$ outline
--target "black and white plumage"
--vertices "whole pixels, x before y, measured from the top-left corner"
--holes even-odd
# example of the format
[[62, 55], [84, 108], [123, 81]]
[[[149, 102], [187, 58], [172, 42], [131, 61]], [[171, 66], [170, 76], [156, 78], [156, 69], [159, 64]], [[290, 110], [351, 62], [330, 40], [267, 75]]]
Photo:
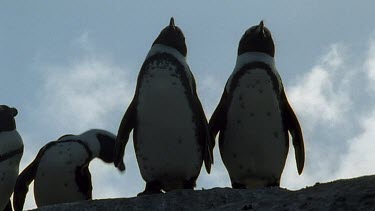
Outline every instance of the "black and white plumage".
[[25, 168], [18, 178], [14, 191], [13, 202], [15, 210], [20, 211], [23, 207], [29, 184], [34, 180], [34, 193], [35, 201], [38, 207], [48, 205], [92, 199], [92, 192], [91, 175], [89, 169], [89, 164], [94, 158], [98, 158], [107, 163], [112, 163], [116, 136], [106, 130], [93, 129], [79, 135], [65, 135], [61, 137], [56, 141], [50, 142], [40, 149], [34, 161]]
[[262, 21], [259, 25], [251, 27], [242, 37], [239, 44], [237, 61], [233, 72], [227, 82], [221, 99], [210, 120], [210, 130], [214, 137], [220, 132], [219, 139], [219, 146], [222, 159], [227, 169], [234, 188], [247, 188], [271, 186], [279, 186], [282, 172], [285, 165], [289, 144], [289, 132], [292, 136], [298, 173], [302, 172], [305, 158], [302, 132], [298, 121], [286, 97], [281, 79], [276, 69], [274, 60], [275, 48], [270, 31], [264, 26]]
[[11, 108], [5, 105], [0, 105], [0, 210], [8, 211], [12, 210], [10, 199], [18, 176], [19, 170], [19, 164], [23, 154], [23, 148], [24, 148], [22, 139], [20, 135], [16, 129], [16, 125], [14, 117], [19, 113], [15, 108]]
[[133, 137], [136, 155], [141, 174], [146, 183], [144, 194], [153, 193], [160, 193], [162, 189], [166, 191], [185, 188], [193, 189], [202, 165], [203, 160], [208, 173], [213, 162], [212, 151], [214, 141], [209, 133], [207, 120], [197, 94], [195, 80], [186, 61], [187, 50], [184, 36], [179, 27], [175, 26], [173, 18], [171, 18], [170, 25], [164, 28], [153, 44], [139, 73], [135, 95], [122, 120], [119, 128], [116, 143], [116, 153], [115, 165], [120, 166], [119, 162], [123, 160], [124, 151], [130, 132], [134, 129]]

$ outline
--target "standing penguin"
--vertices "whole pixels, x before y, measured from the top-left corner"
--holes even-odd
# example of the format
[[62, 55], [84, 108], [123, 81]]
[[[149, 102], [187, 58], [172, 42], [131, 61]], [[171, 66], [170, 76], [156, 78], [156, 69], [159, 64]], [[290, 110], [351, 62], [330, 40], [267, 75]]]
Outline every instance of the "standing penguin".
[[19, 171], [19, 165], [23, 152], [24, 147], [22, 139], [16, 129], [16, 125], [14, 117], [18, 114], [17, 110], [15, 108], [11, 108], [5, 105], [0, 105], [0, 211], [11, 211], [12, 209], [10, 200], [17, 178]]
[[213, 162], [212, 151], [214, 141], [209, 132], [207, 120], [197, 94], [195, 80], [186, 61], [187, 50], [184, 36], [179, 27], [175, 26], [173, 17], [171, 18], [169, 26], [163, 29], [153, 44], [140, 71], [134, 97], [121, 122], [116, 140], [115, 165], [119, 166], [123, 159], [125, 147], [132, 129], [134, 129], [133, 138], [136, 155], [141, 174], [146, 183], [145, 191], [139, 194], [161, 193], [161, 190], [168, 191], [176, 189], [194, 189], [203, 161], [208, 173]]
[[92, 192], [91, 175], [89, 169], [89, 164], [94, 158], [98, 158], [107, 163], [113, 162], [113, 154], [116, 136], [111, 133], [104, 130], [93, 129], [79, 135], [65, 135], [61, 137], [56, 141], [51, 142], [47, 144], [40, 150], [32, 163], [24, 169], [18, 178], [15, 188], [13, 198], [14, 210], [21, 211], [23, 207], [29, 184], [34, 180], [34, 193], [35, 201], [38, 207], [48, 205], [92, 199]]
[[285, 165], [289, 144], [289, 132], [292, 136], [298, 173], [302, 173], [305, 158], [302, 132], [297, 118], [288, 102], [280, 77], [276, 69], [274, 60], [275, 46], [270, 32], [261, 21], [259, 25], [249, 28], [240, 40], [236, 65], [233, 72], [227, 82], [221, 99], [209, 122], [211, 134], [215, 137], [220, 131], [219, 144], [221, 156], [230, 176], [233, 188], [251, 188], [280, 185], [280, 178]]

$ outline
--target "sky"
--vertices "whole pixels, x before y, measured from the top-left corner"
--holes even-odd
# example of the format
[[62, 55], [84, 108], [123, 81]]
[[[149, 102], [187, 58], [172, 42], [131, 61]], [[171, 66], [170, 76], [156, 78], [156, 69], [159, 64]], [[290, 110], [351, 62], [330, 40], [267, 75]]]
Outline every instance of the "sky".
[[[196, 79], [198, 92], [208, 119], [217, 105], [226, 82], [234, 67], [239, 40], [247, 29], [263, 20], [273, 35], [276, 47], [276, 66], [282, 78], [288, 98], [300, 121], [305, 139], [306, 159], [304, 171], [298, 176], [292, 144], [281, 181], [281, 187], [296, 190], [322, 182], [371, 174], [375, 174], [375, 94], [375, 15], [373, 11], [375, 2], [368, 0], [358, 2], [345, 0], [319, 1], [250, 1], [238, 3], [231, 1], [170, 1], [162, 0], [155, 3], [142, 0], [130, 3], [125, 1], [38, 1], [0, 1], [0, 103], [16, 107], [19, 113], [16, 118], [17, 128], [23, 139], [25, 150], [20, 167], [20, 171], [33, 160], [40, 147], [64, 134], [79, 134], [91, 128], [100, 128], [116, 133], [122, 117], [134, 94], [138, 72], [154, 40], [173, 16], [185, 35], [188, 49], [187, 61]], [[105, 198], [132, 197], [143, 190], [145, 183], [140, 176], [131, 139], [126, 149], [125, 157], [126, 173], [121, 173], [112, 166], [95, 159], [90, 166], [93, 182], [93, 199]], [[231, 186], [229, 178], [216, 147], [214, 153], [216, 161], [209, 176], [203, 167], [195, 189]], [[35, 208], [31, 184], [25, 208]]]

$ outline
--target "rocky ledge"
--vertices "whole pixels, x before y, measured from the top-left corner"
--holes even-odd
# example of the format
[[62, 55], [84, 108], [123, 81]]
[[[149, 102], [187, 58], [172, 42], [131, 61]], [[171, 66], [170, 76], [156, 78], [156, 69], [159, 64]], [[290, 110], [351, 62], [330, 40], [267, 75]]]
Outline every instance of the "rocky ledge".
[[130, 198], [105, 199], [54, 205], [39, 208], [38, 211], [80, 211], [91, 210], [100, 211], [109, 210], [113, 211], [128, 210], [142, 211], [147, 210], [159, 211], [174, 210], [241, 210], [336, 210], [375, 210], [375, 176], [365, 176], [359, 178], [340, 180], [322, 184], [319, 184], [296, 191], [292, 191], [279, 188], [264, 188], [252, 190], [237, 190], [229, 188], [216, 188], [208, 190], [198, 190], [194, 191], [186, 190], [178, 190], [167, 193]]

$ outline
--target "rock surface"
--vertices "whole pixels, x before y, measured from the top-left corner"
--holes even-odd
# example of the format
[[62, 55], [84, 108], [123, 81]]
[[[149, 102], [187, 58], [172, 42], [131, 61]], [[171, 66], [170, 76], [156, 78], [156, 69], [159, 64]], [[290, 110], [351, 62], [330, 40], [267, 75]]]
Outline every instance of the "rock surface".
[[265, 188], [253, 190], [237, 190], [229, 188], [216, 188], [208, 190], [198, 190], [194, 191], [188, 190], [180, 190], [174, 191], [164, 194], [151, 195], [131, 198], [106, 199], [55, 205], [43, 207], [36, 210], [41, 211], [74, 211], [97, 210], [95, 211], [108, 210], [116, 211], [125, 210], [134, 210], [138, 211], [151, 210], [155, 211], [180, 210], [231, 210], [324, 210], [375, 210], [375, 176], [365, 176], [359, 178], [340, 180], [323, 184], [316, 184], [315, 186], [306, 188], [296, 191], [291, 191], [279, 188]]

